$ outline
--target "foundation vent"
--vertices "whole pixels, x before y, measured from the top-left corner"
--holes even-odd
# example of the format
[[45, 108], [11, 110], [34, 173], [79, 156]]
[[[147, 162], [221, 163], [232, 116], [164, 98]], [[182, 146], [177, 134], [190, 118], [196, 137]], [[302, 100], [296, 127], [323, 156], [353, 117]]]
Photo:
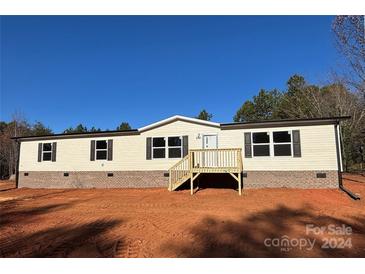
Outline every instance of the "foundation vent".
[[316, 176], [318, 178], [326, 178], [326, 173], [317, 173]]

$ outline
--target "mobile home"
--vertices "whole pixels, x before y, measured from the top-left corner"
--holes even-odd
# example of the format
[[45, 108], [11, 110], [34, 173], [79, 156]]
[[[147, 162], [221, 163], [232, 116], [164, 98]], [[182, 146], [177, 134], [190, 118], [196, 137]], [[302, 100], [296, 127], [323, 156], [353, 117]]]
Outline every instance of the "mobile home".
[[46, 136], [32, 136], [16, 138], [20, 148], [17, 181], [17, 187], [42, 188], [133, 188], [166, 187], [170, 190], [175, 190], [185, 183], [190, 184], [192, 190], [199, 175], [203, 173], [229, 173], [237, 182], [237, 188], [240, 194], [242, 188], [284, 187], [293, 188], [339, 188], [339, 176], [342, 169], [339, 124], [344, 117], [305, 119], [295, 119], [234, 123], [219, 123], [181, 116], [174, 116], [167, 119], [134, 130], [98, 132], [74, 134], [58, 134]]

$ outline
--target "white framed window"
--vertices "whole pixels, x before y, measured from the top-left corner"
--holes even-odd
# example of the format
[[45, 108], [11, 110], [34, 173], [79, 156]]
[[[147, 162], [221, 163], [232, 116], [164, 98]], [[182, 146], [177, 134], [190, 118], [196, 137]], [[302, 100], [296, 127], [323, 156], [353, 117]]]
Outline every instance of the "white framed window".
[[152, 139], [152, 155], [153, 159], [158, 159], [167, 157], [166, 156], [166, 138], [164, 137], [155, 137], [153, 138]]
[[43, 143], [42, 146], [42, 161], [52, 161], [52, 143]]
[[253, 156], [255, 157], [270, 156], [270, 136], [269, 132], [256, 132], [252, 133], [252, 146]]
[[171, 137], [168, 137], [168, 157], [171, 158], [181, 158], [182, 156], [182, 137], [180, 136], [175, 136]]
[[168, 137], [153, 137], [152, 140], [152, 157], [153, 159], [174, 158], [181, 158], [182, 156], [182, 137], [180, 136], [172, 136]]
[[291, 132], [289, 131], [274, 131], [273, 134], [273, 146], [274, 156], [292, 156], [292, 139]]
[[96, 141], [95, 150], [95, 159], [98, 160], [107, 160], [108, 152], [108, 144], [107, 140], [98, 140]]

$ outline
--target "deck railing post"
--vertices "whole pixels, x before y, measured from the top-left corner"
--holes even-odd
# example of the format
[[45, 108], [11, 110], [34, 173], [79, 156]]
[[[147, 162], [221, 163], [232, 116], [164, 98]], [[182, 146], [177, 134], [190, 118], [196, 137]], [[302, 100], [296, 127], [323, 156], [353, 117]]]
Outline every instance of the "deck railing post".
[[171, 179], [172, 173], [171, 169], [169, 172], [169, 189], [171, 192], [172, 188], [171, 181], [172, 177]]
[[238, 182], [239, 194], [241, 197], [242, 193], [242, 189], [241, 191], [242, 186], [241, 179], [241, 172], [239, 172], [238, 175]]
[[189, 167], [189, 171], [191, 172], [192, 168], [193, 154], [193, 152], [191, 151], [189, 151], [189, 165], [188, 163]]
[[193, 194], [193, 173], [192, 171], [193, 167], [193, 163], [194, 153], [191, 151], [189, 151], [189, 165], [190, 181], [190, 191], [192, 196]]

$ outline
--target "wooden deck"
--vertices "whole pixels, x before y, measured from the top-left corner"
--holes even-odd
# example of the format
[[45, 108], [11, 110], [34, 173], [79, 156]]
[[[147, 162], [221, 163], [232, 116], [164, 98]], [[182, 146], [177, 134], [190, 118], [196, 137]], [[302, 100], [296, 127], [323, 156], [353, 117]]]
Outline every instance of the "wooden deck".
[[223, 149], [197, 149], [189, 150], [189, 154], [169, 169], [169, 190], [172, 191], [176, 189], [188, 180], [190, 179], [191, 194], [194, 194], [194, 181], [201, 173], [229, 173], [238, 183], [238, 191], [240, 196], [242, 192], [241, 176], [242, 170], [242, 152], [241, 148], [227, 148]]

